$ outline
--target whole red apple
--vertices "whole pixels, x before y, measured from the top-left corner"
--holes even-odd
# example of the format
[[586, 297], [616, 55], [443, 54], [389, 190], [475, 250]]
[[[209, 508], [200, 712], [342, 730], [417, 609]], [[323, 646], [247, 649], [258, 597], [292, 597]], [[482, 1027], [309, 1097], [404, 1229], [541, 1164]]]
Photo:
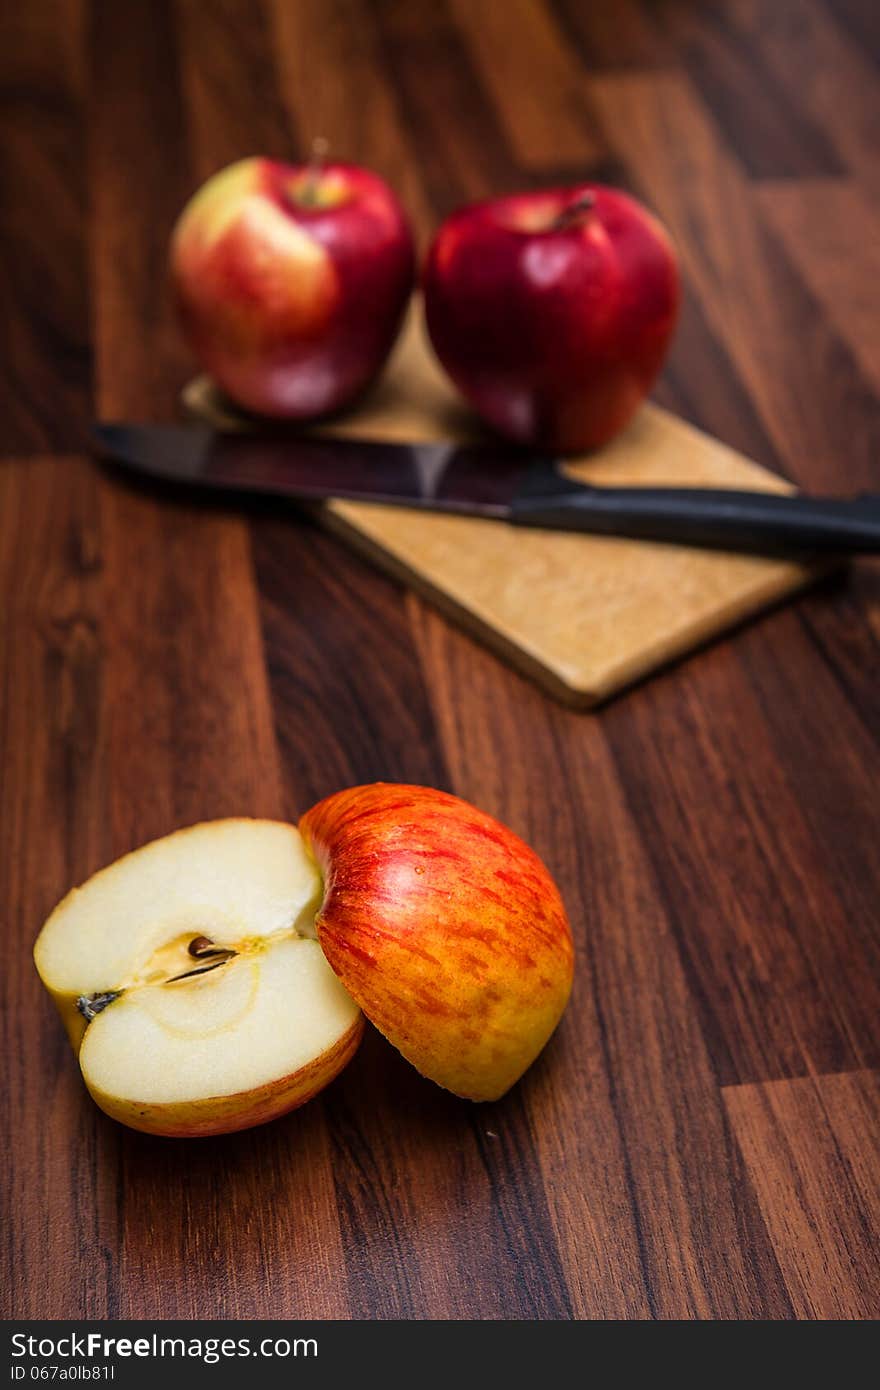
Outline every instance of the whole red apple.
[[172, 282], [184, 332], [197, 360], [235, 401], [250, 411], [281, 418], [307, 419], [339, 409], [360, 393], [380, 370], [395, 339], [414, 278], [414, 244], [404, 213], [390, 188], [372, 172], [345, 163], [293, 165], [253, 157], [230, 166], [208, 180], [185, 207], [174, 230], [171, 247]]
[[439, 230], [429, 252], [423, 279], [428, 329], [437, 355], [458, 388], [489, 425], [519, 443], [569, 453], [600, 447], [626, 424], [651, 386], [662, 363], [676, 321], [680, 290], [675, 252], [662, 226], [640, 203], [618, 190], [592, 184], [506, 197], [468, 206], [451, 215]]
[[540, 1052], [562, 1015], [572, 984], [573, 942], [557, 887], [539, 857], [509, 829], [463, 800], [431, 788], [379, 783], [338, 792], [309, 810], [298, 827], [323, 876], [323, 899], [315, 920], [318, 940], [333, 971], [370, 1020], [422, 1074], [460, 1096], [478, 1101], [495, 1100], [513, 1085]]

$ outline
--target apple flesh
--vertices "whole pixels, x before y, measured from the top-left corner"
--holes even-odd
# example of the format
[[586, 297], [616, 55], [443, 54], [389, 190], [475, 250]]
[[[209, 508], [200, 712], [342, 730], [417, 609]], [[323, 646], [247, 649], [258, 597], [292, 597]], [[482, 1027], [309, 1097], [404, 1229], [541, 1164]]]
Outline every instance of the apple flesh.
[[305, 420], [340, 409], [358, 395], [382, 368], [396, 337], [414, 280], [414, 247], [407, 220], [392, 190], [374, 173], [346, 163], [295, 165], [253, 157], [239, 162], [211, 177], [185, 206], [171, 237], [171, 278], [183, 331], [196, 358], [236, 403], [250, 411], [278, 418]]
[[588, 183], [571, 188], [505, 197], [465, 207], [449, 217], [439, 230], [428, 253], [424, 275], [425, 308], [430, 338], [441, 363], [470, 404], [492, 427], [518, 443], [570, 454], [600, 447], [626, 424], [649, 390], [663, 362], [677, 317], [680, 293], [676, 254], [662, 225], [640, 203], [616, 189]]
[[273, 1119], [310, 1099], [336, 1076], [356, 1051], [364, 1026], [360, 1012], [330, 969], [314, 936], [313, 917], [321, 896], [321, 880], [294, 827], [272, 822], [232, 820], [197, 825], [142, 847], [96, 875], [61, 901], [46, 923], [35, 946], [36, 966], [64, 1021], [90, 1094], [105, 1113], [133, 1128], [161, 1135], [188, 1137], [230, 1132]]
[[460, 1096], [477, 1101], [496, 1100], [515, 1083], [545, 1045], [565, 1009], [572, 982], [573, 948], [568, 920], [556, 886], [539, 857], [509, 829], [463, 800], [429, 788], [381, 783], [342, 791], [319, 803], [301, 819], [299, 829], [324, 878], [324, 897], [315, 919], [316, 934], [330, 964], [345, 987], [380, 1031], [423, 1075]]

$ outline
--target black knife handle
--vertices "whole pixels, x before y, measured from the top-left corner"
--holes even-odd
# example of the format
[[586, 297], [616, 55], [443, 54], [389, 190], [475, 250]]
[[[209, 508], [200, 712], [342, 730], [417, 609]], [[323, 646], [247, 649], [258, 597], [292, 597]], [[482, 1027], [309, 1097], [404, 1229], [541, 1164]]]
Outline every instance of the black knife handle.
[[880, 495], [863, 495], [852, 499], [816, 498], [794, 495], [732, 490], [670, 487], [594, 487], [560, 479], [560, 486], [543, 493], [522, 492], [512, 503], [510, 520], [519, 525], [609, 534], [761, 553], [812, 552], [862, 553], [880, 551]]

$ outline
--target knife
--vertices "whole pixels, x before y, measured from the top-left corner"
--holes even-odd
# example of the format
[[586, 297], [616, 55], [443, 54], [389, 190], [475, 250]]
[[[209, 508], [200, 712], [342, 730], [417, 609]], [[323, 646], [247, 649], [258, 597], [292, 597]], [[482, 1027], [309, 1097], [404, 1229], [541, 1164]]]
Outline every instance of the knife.
[[581, 483], [565, 475], [558, 461], [490, 443], [460, 445], [452, 442], [398, 443], [331, 437], [296, 437], [287, 432], [229, 433], [198, 425], [166, 425], [102, 422], [94, 429], [100, 455], [137, 472], [171, 481], [239, 493], [259, 493], [311, 502], [336, 498], [495, 519], [515, 525], [596, 533], [772, 554], [816, 552], [851, 553], [880, 551], [880, 495], [826, 498], [713, 488], [600, 486]]

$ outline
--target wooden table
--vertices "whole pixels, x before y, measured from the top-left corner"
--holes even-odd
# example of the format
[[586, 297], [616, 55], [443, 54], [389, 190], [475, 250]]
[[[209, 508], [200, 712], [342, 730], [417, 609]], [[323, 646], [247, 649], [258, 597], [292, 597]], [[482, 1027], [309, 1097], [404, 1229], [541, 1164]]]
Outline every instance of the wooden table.
[[[214, 169], [243, 154], [298, 155], [315, 133], [394, 180], [424, 235], [453, 204], [495, 191], [593, 176], [622, 183], [656, 206], [679, 244], [688, 295], [682, 326], [656, 398], [766, 464], [815, 489], [878, 489], [878, 197], [877, 11], [871, 0], [758, 0], [718, 3], [550, 0], [234, 0], [42, 0], [6, 9], [0, 42], [3, 274], [0, 503], [4, 950], [4, 1163], [0, 1164], [8, 1314], [65, 1317], [309, 1316], [346, 1318], [857, 1317], [880, 1313], [878, 1266], [880, 991], [878, 800], [880, 700], [880, 572], [868, 562], [589, 716], [568, 713], [312, 525], [266, 511], [203, 510], [125, 487], [86, 458], [92, 416], [169, 417], [191, 366], [176, 337], [163, 282], [168, 229], [188, 192]], [[474, 1108], [423, 1082], [373, 1033], [346, 1074], [317, 1102], [269, 1127], [217, 1141], [165, 1142], [122, 1130], [93, 1107], [29, 958], [41, 920], [69, 886], [126, 849], [191, 821], [240, 813], [290, 818], [337, 786], [380, 778], [446, 786], [506, 820], [533, 843], [559, 878], [575, 924], [578, 975], [569, 1014], [543, 1059], [502, 1103]]]

